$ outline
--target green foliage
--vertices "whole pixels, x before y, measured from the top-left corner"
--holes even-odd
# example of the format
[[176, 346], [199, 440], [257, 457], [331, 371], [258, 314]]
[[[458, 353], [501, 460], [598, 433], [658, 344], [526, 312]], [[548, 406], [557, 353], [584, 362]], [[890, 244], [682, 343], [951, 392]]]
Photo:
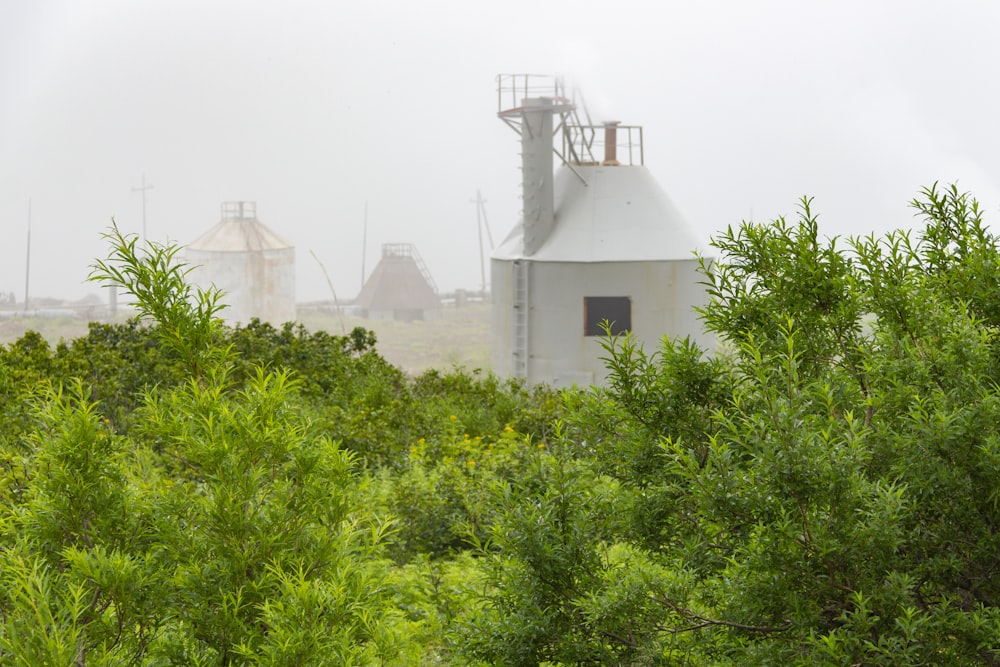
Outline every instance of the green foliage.
[[537, 452], [545, 449], [545, 442], [535, 442], [506, 425], [496, 438], [474, 436], [461, 432], [462, 425], [457, 415], [451, 415], [444, 420], [444, 432], [429, 439], [419, 438], [410, 448], [404, 468], [400, 471], [380, 474], [383, 502], [399, 521], [399, 528], [393, 539], [392, 553], [398, 561], [406, 561], [421, 557], [440, 558], [467, 549], [470, 543], [485, 540], [498, 514], [493, 497], [494, 487], [498, 484], [516, 481], [531, 465]]
[[0, 351], [0, 658], [3, 664], [173, 665], [284, 664], [993, 665], [1000, 663], [1000, 390], [1000, 246], [974, 200], [955, 189], [933, 186], [914, 203], [923, 229], [849, 240], [822, 239], [808, 198], [796, 222], [745, 223], [714, 238], [722, 258], [701, 264], [710, 300], [700, 313], [720, 348], [707, 352], [689, 340], [665, 340], [648, 352], [628, 334], [604, 337], [608, 387], [559, 392], [460, 368], [409, 377], [379, 357], [374, 336], [360, 328], [345, 337], [258, 322], [227, 329], [219, 319], [220, 294], [189, 287], [173, 246], [147, 246], [112, 229], [110, 257], [95, 266], [94, 280], [120, 284], [135, 300], [142, 317], [122, 325], [92, 325], [87, 336], [52, 347], [33, 332]]
[[[701, 265], [711, 300], [701, 312], [706, 325], [720, 340], [720, 351], [710, 358], [688, 341], [668, 341], [649, 355], [627, 336], [605, 338], [610, 387], [567, 399], [576, 487], [555, 476], [515, 494], [482, 552], [494, 582], [473, 630], [470, 653], [498, 664], [787, 664], [984, 665], [1000, 663], [1000, 593], [997, 574], [1000, 442], [997, 380], [998, 240], [981, 221], [979, 205], [955, 189], [928, 188], [914, 205], [926, 224], [921, 233], [821, 241], [810, 201], [803, 199], [797, 223], [743, 224], [714, 238], [722, 259]], [[595, 489], [613, 488], [614, 509], [595, 510]]]
[[155, 387], [168, 388], [182, 384], [186, 377], [186, 367], [177, 357], [165, 349], [156, 330], [156, 325], [145, 326], [136, 318], [121, 324], [90, 323], [87, 335], [59, 345], [53, 359], [60, 369], [59, 373], [50, 373], [50, 379], [65, 382], [75, 378], [81, 379], [90, 390], [90, 400], [98, 404], [102, 412], [119, 432], [127, 433], [131, 424], [131, 415], [141, 405], [147, 391]]
[[161, 605], [162, 582], [154, 549], [155, 537], [147, 528], [155, 508], [148, 497], [135, 493], [123, 441], [115, 436], [86, 399], [81, 383], [76, 383], [65, 392], [54, 390], [36, 404], [41, 428], [32, 437], [34, 449], [21, 460], [24, 473], [18, 493], [6, 499], [2, 521], [6, 587], [1, 599], [8, 629], [3, 638], [8, 655], [24, 664], [70, 664], [62, 659], [69, 654], [79, 661], [88, 656], [94, 664], [134, 664], [148, 647], [163, 620]]
[[[2, 362], [37, 379], [31, 421], [21, 438], [4, 442], [5, 484], [0, 522], [4, 588], [0, 598], [0, 661], [24, 664], [360, 664], [404, 662], [420, 651], [409, 643], [408, 622], [397, 609], [386, 583], [390, 572], [381, 552], [392, 522], [357, 504], [364, 491], [352, 455], [304, 420], [297, 402], [301, 388], [286, 370], [242, 366], [225, 339], [215, 292], [194, 292], [182, 281], [187, 269], [173, 262], [176, 248], [152, 246], [143, 252], [115, 230], [111, 233], [112, 259], [98, 263], [95, 278], [122, 282], [152, 326], [92, 329], [87, 341], [61, 347], [55, 354], [29, 336], [8, 350]], [[97, 390], [129, 429], [119, 433], [81, 379], [138, 356], [154, 375], [141, 379], [123, 372], [115, 391]], [[355, 345], [370, 342], [362, 336], [353, 341], [346, 354], [364, 353]]]
[[86, 590], [81, 586], [55, 591], [51, 572], [37, 559], [27, 559], [17, 552], [4, 552], [0, 567], [4, 592], [3, 601], [4, 613], [0, 649], [6, 663], [26, 667], [36, 665], [69, 665], [74, 663], [81, 653], [80, 631], [77, 621], [86, 611]]
[[527, 387], [523, 380], [499, 378], [491, 373], [482, 373], [478, 370], [467, 372], [460, 368], [446, 372], [430, 369], [413, 380], [413, 396], [422, 409], [417, 412], [426, 420], [421, 425], [424, 436], [447, 431], [448, 418], [453, 415], [469, 435], [482, 437], [502, 432], [507, 427], [538, 440], [544, 441], [550, 437], [553, 423], [560, 415], [560, 393], [543, 385]]
[[30, 332], [7, 348], [0, 347], [0, 442], [3, 446], [2, 466], [7, 472], [5, 487], [16, 473], [12, 468], [18, 453], [26, 446], [26, 439], [36, 425], [30, 405], [32, 395], [46, 386], [48, 378], [55, 370], [50, 347], [43, 337], [35, 332]]
[[678, 613], [661, 603], [690, 586], [685, 572], [658, 563], [641, 550], [624, 543], [613, 543], [620, 487], [609, 479], [596, 476], [584, 463], [539, 450], [520, 479], [496, 485], [494, 495], [499, 514], [480, 550], [491, 587], [473, 617], [458, 632], [465, 654], [491, 664], [514, 665], [561, 664], [660, 664], [684, 658], [686, 638], [675, 638], [659, 629]]
[[163, 345], [174, 353], [186, 366], [189, 372], [196, 377], [217, 357], [226, 355], [227, 350], [217, 345], [221, 321], [216, 315], [225, 307], [221, 302], [222, 293], [213, 287], [208, 289], [195, 288], [185, 279], [191, 268], [174, 260], [181, 246], [150, 243], [139, 250], [137, 235], [124, 235], [114, 226], [103, 236], [112, 247], [108, 259], [95, 261], [90, 279], [107, 286], [120, 286], [134, 298], [140, 318], [147, 318], [157, 323], [156, 332]]
[[449, 630], [465, 624], [479, 611], [475, 602], [485, 583], [478, 559], [467, 550], [449, 559], [432, 559], [420, 556], [396, 569], [389, 585], [396, 598], [398, 608], [405, 613], [410, 623], [408, 628], [414, 643], [424, 647], [418, 661], [414, 659], [413, 664], [466, 664], [459, 657], [467, 647], [462, 644], [449, 641]]
[[[802, 198], [799, 222], [790, 225], [781, 217], [769, 225], [745, 224], [713, 238], [713, 244], [722, 254], [723, 260], [713, 265], [702, 262], [702, 269], [711, 304], [701, 311], [706, 328], [736, 346], [751, 344], [768, 354], [781, 352], [785, 345], [784, 324], [792, 317], [798, 337], [799, 364], [819, 368], [838, 358], [849, 364], [856, 363], [856, 349], [862, 334], [863, 316], [867, 314], [867, 304], [853, 258], [838, 248], [837, 238], [822, 243], [819, 237], [818, 220], [811, 210], [811, 199]], [[746, 360], [746, 355], [736, 355], [737, 363]]]
[[465, 637], [471, 653], [490, 662], [514, 665], [536, 665], [548, 661], [578, 661], [586, 652], [584, 632], [574, 604], [563, 602], [585, 594], [592, 585], [600, 561], [596, 551], [589, 548], [592, 529], [590, 522], [591, 497], [588, 481], [575, 466], [557, 460], [546, 452], [536, 455], [531, 472], [521, 481], [499, 485], [496, 490], [497, 500], [503, 516], [492, 529], [489, 542], [482, 548], [489, 565], [488, 571], [495, 590], [474, 627]]
[[[232, 352], [238, 359], [236, 373], [242, 376], [252, 374], [254, 367], [261, 365], [271, 368], [283, 368], [294, 372], [300, 378], [302, 394], [313, 397], [347, 394], [363, 385], [365, 380], [365, 371], [381, 372], [395, 380], [399, 378], [399, 371], [389, 366], [374, 353], [376, 341], [372, 333], [359, 328], [347, 336], [334, 336], [322, 331], [311, 333], [301, 326], [287, 323], [279, 329], [254, 317], [246, 326], [238, 326], [226, 332], [226, 341], [232, 348]], [[350, 384], [346, 392], [342, 387], [343, 383]]]
[[[278, 621], [291, 623], [303, 604], [311, 605], [314, 630], [336, 625], [338, 641], [361, 645], [370, 639], [353, 609], [361, 601], [377, 604], [378, 571], [365, 564], [383, 538], [385, 524], [353, 516], [350, 500], [355, 484], [351, 477], [352, 457], [327, 439], [310, 437], [284, 406], [293, 387], [286, 374], [260, 371], [243, 389], [231, 393], [212, 375], [204, 385], [193, 382], [180, 389], [152, 398], [143, 409], [138, 438], [147, 441], [169, 461], [174, 482], [168, 489], [160, 518], [180, 549], [173, 563], [175, 592], [185, 604], [181, 625], [224, 662], [231, 651], [250, 654], [273, 641]], [[319, 643], [314, 649], [323, 652], [330, 647]]]

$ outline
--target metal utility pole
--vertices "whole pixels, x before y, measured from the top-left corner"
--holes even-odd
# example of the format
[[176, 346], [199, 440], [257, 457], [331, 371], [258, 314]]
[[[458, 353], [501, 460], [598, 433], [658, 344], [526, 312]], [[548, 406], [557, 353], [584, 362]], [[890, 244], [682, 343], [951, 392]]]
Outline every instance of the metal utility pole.
[[367, 232], [368, 214], [368, 202], [366, 199], [365, 204], [362, 246], [361, 269], [361, 287], [358, 289], [363, 289], [365, 283], [366, 275], [365, 261], [366, 257]]
[[493, 251], [495, 247], [488, 221], [485, 206], [486, 201], [477, 190], [477, 196], [479, 200], [479, 208], [482, 214], [482, 218], [483, 228], [485, 229], [491, 252]]
[[142, 185], [139, 187], [132, 187], [131, 192], [141, 192], [142, 198], [142, 238], [143, 242], [147, 242], [146, 211], [146, 191], [155, 187], [151, 184], [147, 185], [146, 182], [145, 175], [143, 172], [142, 177]]
[[481, 272], [481, 290], [484, 296], [486, 294], [487, 288], [485, 269], [485, 262], [483, 242], [483, 228], [485, 227], [489, 241], [491, 252], [494, 248], [493, 239], [486, 219], [485, 206], [486, 201], [482, 196], [480, 190], [477, 189], [476, 198], [469, 201], [476, 204], [477, 222], [477, 230], [480, 254]]
[[31, 200], [29, 197], [28, 214], [27, 241], [26, 258], [25, 292], [24, 303], [24, 309], [26, 313], [28, 311], [29, 291], [30, 267], [31, 221]]
[[484, 255], [481, 214], [483, 200], [482, 199], [481, 192], [477, 189], [476, 199], [472, 201], [476, 204], [477, 226], [477, 230], [481, 270], [481, 292], [484, 296], [486, 292], [485, 262]]

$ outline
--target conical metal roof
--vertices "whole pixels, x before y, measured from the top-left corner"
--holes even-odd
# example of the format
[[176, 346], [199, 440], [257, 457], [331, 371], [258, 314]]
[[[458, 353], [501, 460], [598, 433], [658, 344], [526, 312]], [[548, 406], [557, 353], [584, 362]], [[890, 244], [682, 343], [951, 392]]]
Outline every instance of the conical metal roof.
[[[555, 178], [555, 214], [552, 232], [530, 258], [539, 261], [591, 262], [690, 260], [694, 251], [704, 250], [703, 245], [666, 193], [645, 166], [598, 166], [578, 165], [573, 168], [578, 174], [564, 166], [559, 169]], [[492, 258], [507, 260], [524, 258], [523, 229], [519, 223], [496, 250]]]
[[293, 248], [292, 244], [275, 233], [260, 222], [254, 219], [229, 219], [221, 221], [200, 237], [187, 246], [189, 250], [212, 252], [249, 252]]
[[292, 244], [268, 228], [256, 218], [256, 203], [241, 201], [223, 202], [221, 221], [193, 242], [187, 246], [189, 250], [208, 252], [253, 252], [294, 248]]
[[386, 311], [419, 309], [423, 310], [440, 308], [440, 301], [419, 256], [410, 244], [384, 244], [382, 258], [366, 281], [354, 302], [360, 307], [369, 310], [382, 310]]

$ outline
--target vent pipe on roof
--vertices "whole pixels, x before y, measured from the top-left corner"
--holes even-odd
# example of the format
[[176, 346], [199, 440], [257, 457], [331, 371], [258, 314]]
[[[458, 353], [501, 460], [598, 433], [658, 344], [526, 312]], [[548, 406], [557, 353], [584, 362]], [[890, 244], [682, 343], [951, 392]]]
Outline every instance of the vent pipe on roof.
[[521, 139], [522, 143], [522, 170], [523, 230], [524, 253], [529, 256], [538, 251], [552, 231], [554, 217], [553, 162], [553, 121], [554, 101], [550, 98], [532, 98], [523, 100], [521, 109], [522, 117]]
[[617, 127], [621, 121], [606, 121], [603, 123], [605, 132], [604, 144], [605, 153], [602, 165], [607, 166], [617, 166], [621, 164], [617, 159]]

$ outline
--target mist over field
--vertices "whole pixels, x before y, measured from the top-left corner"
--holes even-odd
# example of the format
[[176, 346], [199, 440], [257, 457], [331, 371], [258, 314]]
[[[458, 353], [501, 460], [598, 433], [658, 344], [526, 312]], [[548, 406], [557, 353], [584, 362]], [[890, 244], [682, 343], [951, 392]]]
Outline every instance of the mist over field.
[[[781, 0], [473, 2], [196, 0], [0, 0], [0, 664], [49, 665], [728, 665], [1000, 665], [1000, 236], [991, 224], [1000, 209], [998, 4]], [[571, 118], [570, 97], [538, 95], [498, 120], [497, 74], [563, 74], [588, 123], [612, 150], [574, 160], [550, 180], [554, 118]], [[645, 169], [615, 155], [630, 125], [643, 125]], [[481, 238], [487, 218], [496, 247], [487, 273]], [[198, 287], [186, 270], [217, 272]]]
[[931, 3], [797, 2], [622, 2], [611, 8], [599, 2], [413, 3], [385, 0], [364, 3], [151, 1], [3, 2], [0, 22], [0, 291], [24, 299], [29, 207], [31, 201], [31, 295], [75, 299], [97, 291], [85, 281], [90, 261], [106, 252], [100, 236], [114, 218], [123, 231], [141, 234], [144, 221], [150, 240], [190, 243], [217, 222], [223, 200], [256, 200], [259, 219], [296, 246], [297, 300], [327, 299], [329, 289], [312, 252], [325, 264], [338, 295], [350, 299], [360, 290], [363, 264], [371, 271], [383, 243], [416, 243], [441, 291], [481, 286], [474, 194], [482, 190], [494, 239], [501, 239], [520, 216], [518, 138], [497, 119], [495, 76], [503, 72], [561, 73], [580, 88], [594, 121], [615, 119], [645, 127], [646, 163], [703, 239], [744, 218], [767, 219], [792, 212], [800, 195], [815, 195], [824, 235], [863, 234], [912, 224], [908, 202], [924, 184], [955, 181], [976, 194], [990, 212], [997, 208], [1000, 147], [995, 129], [1000, 103], [992, 70], [1000, 48], [993, 36], [1000, 8], [981, 2]]

